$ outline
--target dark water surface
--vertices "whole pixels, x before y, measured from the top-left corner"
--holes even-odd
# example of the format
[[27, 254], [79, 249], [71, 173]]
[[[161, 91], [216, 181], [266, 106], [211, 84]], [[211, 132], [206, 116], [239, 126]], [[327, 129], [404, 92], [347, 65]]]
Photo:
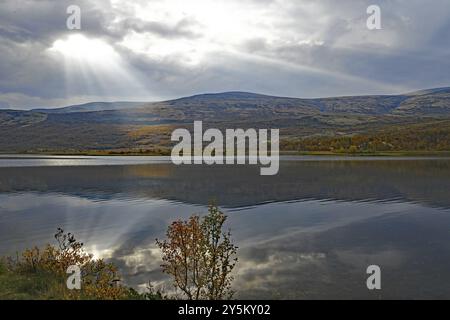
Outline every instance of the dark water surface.
[[[234, 286], [240, 298], [306, 298], [310, 299], [327, 298], [337, 299], [354, 298], [450, 298], [450, 159], [393, 159], [301, 158], [281, 161], [279, 175], [261, 177], [257, 166], [175, 166], [162, 160], [149, 162], [144, 159], [120, 157], [110, 161], [86, 158], [15, 159], [0, 159], [0, 255], [10, 255], [29, 246], [52, 242], [56, 227], [75, 233], [96, 256], [109, 258], [119, 266], [127, 284], [143, 288], [149, 280], [162, 285], [167, 279], [159, 272], [160, 257], [154, 239], [163, 237], [168, 224], [176, 218], [185, 218], [194, 213], [204, 213], [209, 200], [214, 199], [229, 216], [228, 225], [239, 248], [239, 260]], [[382, 290], [375, 292], [366, 289], [366, 267], [372, 263], [382, 268]]]

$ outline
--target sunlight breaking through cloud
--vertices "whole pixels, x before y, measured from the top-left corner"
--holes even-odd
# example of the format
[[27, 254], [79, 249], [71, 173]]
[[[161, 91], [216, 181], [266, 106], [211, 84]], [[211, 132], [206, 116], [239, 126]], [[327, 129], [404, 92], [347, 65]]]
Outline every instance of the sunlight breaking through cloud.
[[65, 38], [56, 40], [48, 51], [53, 56], [64, 64], [67, 95], [81, 93], [86, 90], [92, 95], [101, 96], [107, 99], [113, 96], [120, 95], [125, 96], [130, 94], [130, 89], [133, 95], [128, 96], [129, 99], [136, 100], [140, 98], [145, 98], [151, 95], [144, 85], [141, 81], [137, 71], [132, 68], [115, 50], [113, 47], [104, 41], [97, 39], [91, 39], [81, 34], [74, 34]]
[[249, 0], [173, 0], [131, 1], [127, 0], [77, 1], [81, 14], [81, 30], [68, 30], [66, 26], [66, 8], [73, 4], [71, 0], [49, 1], [28, 1], [26, 7], [11, 0], [5, 0], [0, 13], [0, 68], [7, 77], [0, 78], [0, 107], [24, 109], [42, 106], [49, 107], [100, 100], [132, 100], [155, 101], [208, 92], [243, 91], [304, 98], [349, 95], [380, 94], [399, 94], [429, 87], [445, 87], [450, 83], [449, 62], [449, 25], [450, 9], [446, 0], [432, 0], [425, 6], [421, 0], [401, 1], [380, 0], [378, 4], [382, 11], [383, 28], [379, 30], [368, 30], [366, 23], [369, 0], [356, 1], [348, 0], [337, 1]]

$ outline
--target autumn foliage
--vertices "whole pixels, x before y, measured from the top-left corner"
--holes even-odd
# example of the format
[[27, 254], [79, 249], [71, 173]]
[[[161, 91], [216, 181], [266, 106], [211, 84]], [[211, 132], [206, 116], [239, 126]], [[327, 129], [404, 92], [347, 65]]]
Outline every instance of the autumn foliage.
[[[55, 238], [58, 245], [48, 244], [42, 248], [36, 247], [24, 251], [13, 258], [0, 259], [0, 297], [43, 299], [127, 299], [150, 300], [172, 298], [160, 290], [155, 291], [150, 282], [146, 292], [140, 293], [131, 288], [121, 284], [117, 268], [114, 264], [95, 258], [84, 250], [83, 244], [75, 239], [74, 235], [58, 228]], [[171, 276], [177, 291], [181, 290], [183, 298], [208, 300], [229, 299], [233, 294], [231, 287], [233, 279], [232, 272], [237, 262], [237, 247], [232, 243], [230, 231], [224, 231], [224, 224], [227, 218], [216, 206], [211, 205], [208, 210], [208, 214], [204, 216], [193, 215], [186, 221], [179, 220], [172, 223], [167, 230], [167, 239], [157, 243], [161, 250], [163, 260], [162, 271]], [[81, 289], [69, 289], [66, 282], [69, 276], [67, 270], [72, 266], [76, 266], [80, 269]], [[179, 298], [178, 294], [172, 297]], [[13, 280], [4, 282], [9, 278]]]
[[[26, 250], [15, 259], [9, 258], [8, 265], [9, 269], [17, 274], [36, 276], [46, 279], [46, 290], [50, 296], [60, 299], [120, 299], [129, 298], [134, 292], [118, 283], [120, 279], [116, 268], [113, 264], [105, 262], [103, 259], [94, 259], [92, 255], [85, 252], [83, 248], [83, 243], [77, 241], [71, 233], [66, 234], [60, 227], [55, 235], [58, 246], [47, 245], [41, 249], [37, 247]], [[74, 265], [79, 266], [81, 271], [82, 285], [80, 290], [69, 290], [66, 285], [66, 280], [68, 276], [66, 272], [68, 267]]]
[[207, 299], [214, 300], [231, 298], [233, 294], [231, 287], [233, 279], [232, 272], [237, 262], [236, 253], [238, 248], [231, 242], [231, 233], [222, 230], [227, 217], [214, 205], [210, 205], [206, 216], [202, 217], [196, 215], [192, 216], [186, 221], [179, 220], [174, 222], [168, 227], [166, 241], [156, 241], [162, 251], [163, 261], [162, 268], [164, 272], [172, 277], [174, 286], [182, 292], [187, 299]]

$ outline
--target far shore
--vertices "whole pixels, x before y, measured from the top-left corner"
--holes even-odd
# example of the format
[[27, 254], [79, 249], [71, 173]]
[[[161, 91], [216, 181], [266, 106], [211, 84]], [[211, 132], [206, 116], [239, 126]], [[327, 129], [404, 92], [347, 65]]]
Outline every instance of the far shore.
[[[280, 156], [332, 156], [355, 157], [450, 157], [450, 151], [400, 151], [366, 152], [342, 152], [320, 151], [280, 151]], [[20, 152], [0, 152], [0, 157], [8, 155], [10, 160], [12, 156], [61, 156], [150, 156], [161, 157], [166, 156], [170, 156], [170, 151], [146, 151], [142, 152], [132, 151], [116, 151], [94, 150], [88, 150], [86, 151], [70, 151]]]

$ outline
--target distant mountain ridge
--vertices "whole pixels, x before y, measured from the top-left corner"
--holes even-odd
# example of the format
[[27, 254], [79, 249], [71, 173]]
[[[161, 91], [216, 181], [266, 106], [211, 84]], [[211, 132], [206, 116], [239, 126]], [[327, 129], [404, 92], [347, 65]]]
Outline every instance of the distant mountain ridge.
[[32, 109], [31, 111], [37, 112], [50, 113], [63, 113], [86, 112], [100, 111], [111, 110], [119, 110], [123, 109], [134, 108], [144, 104], [147, 102], [138, 102], [121, 101], [117, 102], [93, 102], [76, 105], [74, 105], [58, 108], [42, 108]]
[[[201, 120], [215, 128], [279, 128], [282, 138], [292, 140], [318, 136], [339, 136], [385, 132], [395, 128], [419, 128], [423, 130], [436, 126], [436, 122], [450, 120], [450, 87], [416, 91], [399, 95], [350, 96], [308, 99], [273, 96], [239, 91], [203, 94], [160, 102], [96, 102], [53, 109], [36, 109], [28, 111], [12, 110], [0, 110], [0, 152], [6, 152], [46, 150], [95, 150], [150, 149], [170, 145], [170, 133], [174, 128], [183, 127], [190, 128], [195, 120]], [[447, 139], [445, 134], [438, 139]], [[443, 145], [440, 141], [435, 145]]]
[[[38, 108], [30, 110], [31, 112], [52, 113], [62, 114], [67, 113], [128, 110], [147, 107], [157, 104], [178, 107], [188, 106], [197, 103], [204, 108], [206, 103], [211, 107], [217, 107], [223, 104], [236, 103], [241, 107], [260, 104], [265, 105], [269, 103], [282, 107], [284, 103], [289, 106], [296, 105], [300, 108], [305, 108], [310, 111], [370, 114], [382, 114], [392, 112], [399, 113], [403, 112], [411, 113], [411, 111], [426, 114], [435, 113], [439, 114], [448, 112], [448, 99], [450, 99], [450, 87], [441, 87], [443, 88], [426, 89], [399, 95], [375, 95], [328, 97], [324, 98], [302, 98], [274, 96], [256, 93], [236, 91], [217, 93], [206, 93], [159, 102], [135, 102], [129, 101], [107, 102], [94, 102], [57, 108]], [[410, 110], [413, 105], [415, 110]]]

